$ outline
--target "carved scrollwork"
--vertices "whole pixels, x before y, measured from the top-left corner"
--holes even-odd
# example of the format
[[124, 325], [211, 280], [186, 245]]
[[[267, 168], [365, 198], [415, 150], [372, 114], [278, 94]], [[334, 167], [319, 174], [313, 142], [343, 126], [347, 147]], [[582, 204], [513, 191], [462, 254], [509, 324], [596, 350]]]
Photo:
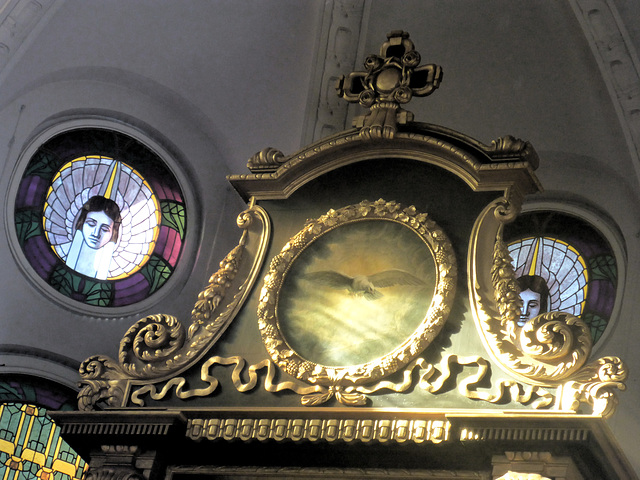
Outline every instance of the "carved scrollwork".
[[569, 410], [577, 410], [580, 404], [584, 402], [592, 406], [594, 414], [608, 417], [613, 414], [618, 402], [615, 391], [626, 389], [624, 382], [627, 378], [628, 374], [627, 366], [617, 357], [609, 356], [599, 359], [589, 364], [570, 381], [562, 386], [561, 408]]
[[538, 316], [525, 323], [520, 332], [519, 340], [522, 352], [532, 358], [543, 361], [564, 358], [573, 353], [576, 344], [576, 355], [586, 359], [590, 349], [590, 333], [587, 325], [579, 318], [563, 312], [550, 312]]
[[529, 142], [507, 135], [491, 142], [491, 146], [488, 150], [491, 154], [492, 160], [497, 161], [512, 160], [519, 157], [527, 159], [533, 169], [537, 169], [539, 165], [539, 158], [532, 146]]
[[270, 147], [268, 147], [253, 155], [248, 161], [247, 166], [250, 171], [254, 173], [266, 173], [275, 171], [286, 160], [284, 155], [280, 150]]
[[505, 204], [504, 199], [499, 199], [488, 206], [475, 224], [470, 250], [471, 277], [469, 285], [472, 304], [479, 332], [487, 349], [492, 356], [505, 370], [528, 383], [542, 386], [559, 387], [560, 408], [576, 411], [580, 403], [589, 403], [595, 415], [610, 415], [615, 407], [616, 401], [614, 391], [625, 388], [626, 368], [617, 357], [606, 357], [585, 366], [592, 347], [591, 335], [588, 326], [578, 317], [562, 312], [548, 312], [527, 320], [522, 327], [518, 325], [522, 303], [510, 256], [502, 238], [502, 230], [506, 216], [502, 214]]
[[120, 351], [120, 362], [125, 370], [135, 376], [143, 376], [154, 367], [151, 366], [172, 357], [184, 345], [185, 335], [184, 328], [176, 318], [169, 315], [159, 314], [146, 317], [135, 323], [126, 333], [121, 342]]
[[[220, 263], [220, 269], [211, 276], [208, 284], [200, 294], [192, 312], [192, 323], [187, 332], [177, 318], [166, 314], [151, 315], [140, 320], [128, 330], [121, 342], [118, 363], [107, 357], [97, 356], [87, 359], [82, 365], [80, 371], [84, 387], [79, 394], [79, 409], [86, 410], [95, 408], [96, 403], [103, 401], [109, 406], [122, 406], [126, 402], [125, 393], [130, 382], [134, 381], [158, 379], [170, 373], [176, 373], [198, 360], [226, 329], [245, 300], [251, 287], [257, 278], [258, 270], [263, 261], [270, 233], [269, 221], [266, 213], [262, 208], [251, 205], [249, 209], [241, 213], [238, 218], [238, 226], [244, 230], [239, 243]], [[252, 263], [242, 263], [245, 255], [252, 257]], [[254, 229], [254, 219], [260, 219], [259, 226]], [[241, 268], [244, 275], [237, 279]]]
[[120, 366], [114, 361], [108, 357], [102, 356], [92, 356], [85, 360], [81, 365], [79, 371], [81, 378], [80, 385], [83, 387], [78, 394], [78, 406], [80, 410], [94, 410], [98, 403], [104, 402], [107, 406], [120, 406], [124, 397], [124, 389], [123, 380], [125, 376], [124, 372]]

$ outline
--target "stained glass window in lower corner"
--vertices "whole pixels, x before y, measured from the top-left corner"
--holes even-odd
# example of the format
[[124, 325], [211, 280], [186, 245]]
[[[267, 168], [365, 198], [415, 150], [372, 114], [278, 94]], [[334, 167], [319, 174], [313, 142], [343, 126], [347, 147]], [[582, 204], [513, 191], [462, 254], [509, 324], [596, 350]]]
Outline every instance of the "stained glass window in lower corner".
[[523, 318], [527, 317], [532, 308], [535, 315], [549, 311], [561, 311], [580, 317], [589, 326], [594, 344], [601, 338], [611, 318], [615, 301], [618, 276], [616, 258], [609, 244], [602, 234], [586, 221], [560, 212], [541, 211], [524, 214], [505, 229], [505, 236], [520, 289], [523, 302]]
[[158, 156], [144, 145], [121, 133], [98, 129], [81, 129], [58, 135], [41, 146], [31, 159], [23, 176], [16, 200], [15, 221], [18, 240], [27, 259], [37, 274], [56, 290], [66, 296], [82, 303], [102, 307], [124, 306], [140, 301], [159, 290], [171, 276], [182, 254], [187, 222], [183, 195], [176, 179]]
[[82, 479], [88, 467], [86, 463], [69, 445], [60, 435], [60, 428], [47, 416], [44, 408], [26, 403], [10, 403], [0, 403], [0, 477], [4, 480], [71, 480]]

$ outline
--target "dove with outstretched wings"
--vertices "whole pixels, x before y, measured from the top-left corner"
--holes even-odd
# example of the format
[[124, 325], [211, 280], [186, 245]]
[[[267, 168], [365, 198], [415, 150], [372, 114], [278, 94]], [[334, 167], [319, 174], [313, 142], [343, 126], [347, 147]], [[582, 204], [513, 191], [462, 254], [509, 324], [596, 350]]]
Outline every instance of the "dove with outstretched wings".
[[402, 270], [392, 269], [379, 272], [372, 275], [358, 275], [353, 277], [334, 271], [320, 271], [307, 274], [304, 278], [317, 284], [339, 290], [346, 290], [350, 293], [357, 296], [362, 296], [368, 300], [376, 300], [384, 295], [376, 289], [400, 285], [424, 285], [425, 282], [411, 274]]

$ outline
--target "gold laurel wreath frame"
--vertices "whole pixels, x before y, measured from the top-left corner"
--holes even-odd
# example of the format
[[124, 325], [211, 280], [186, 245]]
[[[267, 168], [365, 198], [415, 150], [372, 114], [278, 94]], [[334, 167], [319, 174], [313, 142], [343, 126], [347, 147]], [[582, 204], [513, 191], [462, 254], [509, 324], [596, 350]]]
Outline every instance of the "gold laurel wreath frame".
[[[265, 347], [276, 365], [297, 379], [328, 388], [329, 394], [344, 395], [352, 394], [356, 386], [376, 381], [393, 373], [405, 366], [427, 347], [440, 331], [449, 314], [455, 295], [457, 271], [456, 261], [452, 245], [445, 233], [427, 214], [418, 212], [414, 206], [404, 207], [394, 201], [386, 201], [381, 199], [374, 202], [365, 201], [336, 210], [331, 210], [317, 219], [308, 221], [302, 230], [289, 240], [280, 253], [273, 258], [263, 284], [258, 309], [259, 327]], [[286, 274], [301, 253], [309, 244], [328, 232], [345, 225], [366, 220], [395, 222], [408, 228], [418, 234], [432, 254], [436, 268], [436, 284], [432, 300], [425, 317], [411, 335], [391, 352], [365, 364], [344, 366], [326, 366], [305, 359], [288, 344], [280, 329], [278, 314], [278, 299]]]

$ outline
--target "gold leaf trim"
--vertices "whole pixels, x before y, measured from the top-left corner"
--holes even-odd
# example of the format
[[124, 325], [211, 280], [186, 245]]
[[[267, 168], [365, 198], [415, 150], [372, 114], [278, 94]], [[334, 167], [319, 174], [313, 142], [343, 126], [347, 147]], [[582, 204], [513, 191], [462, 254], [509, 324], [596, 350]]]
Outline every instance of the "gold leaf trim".
[[[187, 332], [177, 318], [163, 314], [147, 316], [134, 324], [126, 333], [121, 342], [118, 363], [108, 357], [94, 356], [84, 361], [80, 369], [82, 390], [79, 396], [79, 409], [86, 410], [94, 408], [97, 402], [104, 401], [110, 406], [124, 406], [126, 402], [126, 393], [130, 384], [146, 380], [160, 381], [187, 368], [201, 358], [218, 339], [230, 324], [248, 296], [264, 260], [271, 230], [268, 214], [263, 209], [252, 204], [238, 216], [238, 227], [243, 230], [239, 243], [220, 263], [220, 269], [211, 276], [208, 284], [200, 294], [192, 312], [192, 323]], [[186, 391], [177, 376], [168, 388], [174, 387], [180, 391]], [[148, 392], [163, 396], [150, 387]], [[251, 261], [245, 261], [242, 257], [249, 257]], [[209, 385], [209, 390], [216, 387]]]
[[576, 411], [582, 402], [592, 405], [594, 415], [608, 416], [613, 412], [617, 403], [615, 392], [623, 389], [627, 369], [618, 357], [606, 357], [584, 366], [591, 351], [592, 341], [588, 326], [579, 318], [563, 312], [548, 312], [531, 319], [521, 328], [517, 326], [521, 305], [514, 271], [507, 248], [502, 239], [503, 224], [513, 218], [518, 211], [509, 205], [508, 199], [502, 197], [486, 207], [474, 225], [469, 251], [469, 283], [470, 299], [478, 331], [488, 352], [504, 370], [528, 384], [543, 386], [559, 387], [559, 409]]
[[[375, 381], [399, 370], [426, 348], [439, 332], [448, 316], [455, 293], [457, 272], [453, 248], [447, 236], [427, 214], [418, 212], [414, 206], [404, 207], [396, 202], [380, 199], [374, 202], [365, 201], [336, 210], [331, 210], [317, 219], [308, 221], [302, 230], [289, 240], [280, 253], [272, 259], [269, 271], [265, 276], [258, 306], [258, 324], [264, 345], [275, 363], [290, 375], [298, 379], [331, 388], [342, 397], [347, 404], [360, 404], [362, 398], [352, 394], [352, 390], [345, 390], [347, 386]], [[405, 226], [419, 235], [431, 251], [436, 265], [436, 286], [431, 304], [424, 319], [414, 332], [398, 347], [391, 352], [368, 363], [354, 366], [327, 367], [305, 359], [288, 345], [280, 329], [277, 310], [279, 294], [286, 272], [306, 246], [325, 233], [346, 224], [365, 219], [392, 221]]]
[[219, 439], [230, 440], [239, 439], [244, 441], [252, 439], [281, 441], [285, 440], [330, 441], [339, 440], [349, 442], [354, 441], [369, 442], [373, 441], [384, 442], [393, 441], [399, 443], [411, 442], [418, 443], [431, 442], [436, 444], [449, 440], [451, 425], [447, 420], [371, 419], [303, 418], [194, 418], [188, 420], [186, 436], [193, 440], [215, 440]]

